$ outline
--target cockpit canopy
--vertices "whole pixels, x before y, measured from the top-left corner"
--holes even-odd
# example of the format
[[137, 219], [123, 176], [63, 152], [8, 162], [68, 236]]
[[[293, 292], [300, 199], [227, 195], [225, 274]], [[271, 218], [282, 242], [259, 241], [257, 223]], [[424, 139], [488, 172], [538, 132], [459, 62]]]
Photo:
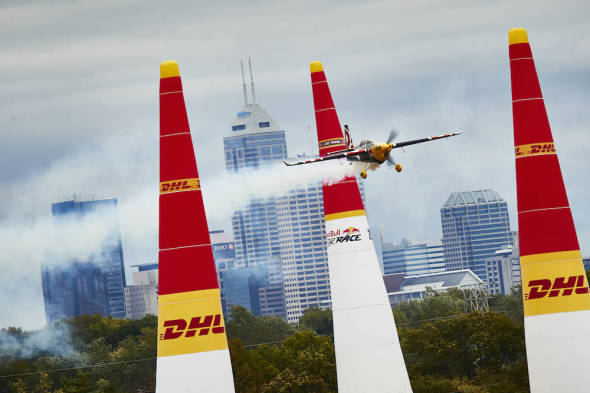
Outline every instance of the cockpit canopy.
[[371, 140], [369, 139], [365, 139], [361, 141], [360, 141], [358, 146], [359, 148], [363, 148], [367, 149], [368, 148], [375, 143]]

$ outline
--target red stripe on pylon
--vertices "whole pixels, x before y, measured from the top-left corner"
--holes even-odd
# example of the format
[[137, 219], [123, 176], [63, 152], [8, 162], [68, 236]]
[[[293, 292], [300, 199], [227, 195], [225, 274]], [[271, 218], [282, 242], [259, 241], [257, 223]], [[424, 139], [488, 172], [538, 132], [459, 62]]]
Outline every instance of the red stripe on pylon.
[[571, 213], [568, 207], [565, 209], [559, 209], [540, 211], [535, 211], [519, 213], [518, 217], [519, 227], [519, 242], [520, 256], [553, 252], [579, 250], [579, 244], [577, 238]]
[[176, 62], [164, 62], [160, 70], [174, 75], [160, 78], [160, 182], [186, 182], [192, 186], [161, 194], [159, 198], [159, 294], [167, 294], [197, 290], [218, 288], [214, 261], [210, 243], [209, 233], [202, 196], [198, 181], [198, 173], [182, 90], [182, 83]]
[[202, 194], [200, 190], [192, 190], [194, 191], [179, 192], [160, 195], [160, 215], [159, 220], [160, 226], [159, 235], [160, 239], [159, 244], [159, 249], [164, 249], [196, 245], [210, 244], [210, 240], [207, 223], [204, 213]]
[[[311, 73], [312, 87], [314, 103], [318, 143], [330, 139], [338, 138], [343, 139], [342, 129], [340, 124], [325, 74], [323, 71]], [[320, 156], [324, 156], [333, 151], [342, 150], [343, 146], [332, 146], [320, 149]]]
[[[322, 141], [336, 139], [344, 139], [342, 130], [327, 81], [324, 71], [311, 72], [311, 77], [318, 141], [321, 145]], [[324, 210], [325, 215], [357, 210], [365, 210], [361, 197], [356, 178], [352, 177], [347, 177], [336, 183], [332, 184], [324, 184], [323, 188]], [[342, 150], [344, 146], [330, 146], [319, 150], [320, 156], [324, 156], [328, 153], [333, 151]]]
[[515, 146], [543, 142], [543, 143], [554, 142], [545, 109], [543, 100], [530, 100], [528, 101], [519, 101], [513, 103], [513, 123], [515, 132], [514, 137]]
[[159, 251], [159, 274], [158, 293], [162, 295], [183, 292], [207, 289], [214, 289], [218, 288], [218, 283], [213, 258], [212, 251], [210, 246], [197, 247], [163, 250]]
[[516, 160], [518, 206], [518, 212], [533, 210], [548, 209], [569, 206], [567, 196], [565, 192], [559, 164], [556, 153], [547, 155], [531, 156], [520, 158]]
[[577, 250], [579, 246], [557, 155], [552, 148], [537, 156], [530, 151], [526, 152], [527, 146], [533, 144], [553, 146], [553, 139], [528, 39], [525, 33], [517, 37], [521, 41], [509, 45], [513, 110], [515, 148], [520, 149], [515, 159], [516, 173], [520, 251], [521, 256], [544, 253]]
[[171, 180], [191, 178], [198, 178], [198, 172], [190, 133], [185, 134], [169, 136], [160, 139], [160, 181], [162, 182]]
[[323, 189], [324, 205], [324, 214], [326, 215], [356, 210], [364, 210], [364, 208], [358, 186], [355, 178], [346, 178], [340, 182], [330, 185], [324, 185]]
[[160, 136], [182, 132], [186, 132], [190, 131], [182, 91], [182, 85], [180, 77], [169, 77], [160, 80]]

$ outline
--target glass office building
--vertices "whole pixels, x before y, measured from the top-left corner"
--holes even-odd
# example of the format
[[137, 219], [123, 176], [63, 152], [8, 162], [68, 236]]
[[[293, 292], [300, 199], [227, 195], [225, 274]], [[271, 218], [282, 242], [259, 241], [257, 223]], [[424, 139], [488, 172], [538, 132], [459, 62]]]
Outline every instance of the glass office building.
[[442, 226], [444, 258], [447, 271], [470, 269], [485, 282], [487, 282], [487, 275], [486, 260], [495, 256], [496, 251], [513, 246], [513, 242], [506, 201], [499, 196], [495, 191], [488, 189], [463, 192], [453, 192], [441, 209], [441, 220]]
[[107, 286], [105, 276], [99, 267], [91, 262], [70, 262], [62, 265], [42, 267], [42, 283], [46, 320], [48, 324], [64, 319], [86, 314], [99, 314], [107, 317], [109, 311], [108, 305]]
[[[87, 269], [71, 269], [72, 264], [89, 263], [99, 268], [104, 278], [108, 307], [108, 314], [116, 318], [124, 318], [126, 314], [126, 308], [124, 291], [125, 283], [125, 276], [122, 244], [117, 211], [117, 199], [111, 199], [80, 201], [74, 200], [56, 203], [52, 204], [52, 213], [55, 225], [59, 225], [60, 220], [90, 220], [84, 225], [91, 225], [94, 218], [106, 219], [112, 231], [104, 241], [103, 248], [88, 261], [53, 261], [51, 265], [45, 264], [42, 268], [42, 282], [46, 308], [47, 321], [54, 318], [49, 316], [54, 314], [62, 302], [64, 310], [69, 308], [68, 304], [72, 301], [65, 295], [61, 297], [54, 295], [59, 292], [58, 287], [61, 278], [53, 279], [52, 271], [58, 271], [63, 268], [55, 270], [52, 266], [61, 266], [69, 272], [82, 271], [87, 272]], [[86, 312], [79, 308], [71, 317]], [[49, 298], [51, 302], [51, 307], [47, 307]], [[74, 291], [71, 296], [77, 296]], [[63, 239], [65, 243], [69, 239]]]
[[288, 322], [297, 323], [305, 310], [310, 307], [326, 307], [331, 305], [328, 265], [326, 245], [323, 196], [321, 183], [316, 185], [297, 189], [277, 199], [278, 220], [283, 277], [285, 288], [285, 297], [287, 317]]
[[394, 243], [387, 242], [382, 245], [382, 251], [383, 269], [384, 275], [402, 273], [407, 276], [414, 275], [419, 275], [444, 272], [445, 266], [442, 242], [418, 241], [414, 241], [403, 238], [400, 242]]
[[[287, 158], [287, 150], [285, 134], [260, 105], [256, 104], [246, 104], [238, 114], [232, 124], [232, 135], [224, 137], [225, 168], [227, 172], [238, 172], [242, 170], [253, 169], [271, 165], [275, 161]], [[280, 253], [277, 225], [277, 214], [274, 198], [252, 199], [244, 208], [234, 212], [232, 216], [232, 228], [235, 242], [237, 266], [249, 266], [258, 262], [265, 262], [274, 256], [278, 257]]]

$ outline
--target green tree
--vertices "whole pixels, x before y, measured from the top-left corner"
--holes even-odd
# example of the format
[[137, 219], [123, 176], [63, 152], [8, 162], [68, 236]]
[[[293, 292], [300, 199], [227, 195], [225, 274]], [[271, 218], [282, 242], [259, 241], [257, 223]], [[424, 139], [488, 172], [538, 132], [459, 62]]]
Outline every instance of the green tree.
[[261, 387], [260, 393], [329, 393], [333, 392], [322, 378], [303, 372], [294, 372], [290, 369], [286, 369], [268, 383]]
[[493, 312], [485, 313], [472, 312], [468, 314], [454, 318], [442, 319], [421, 325], [419, 329], [407, 329], [402, 337], [402, 347], [405, 353], [413, 355], [407, 363], [417, 374], [438, 374], [446, 377], [463, 376], [470, 378], [475, 377], [479, 371], [484, 369], [497, 370], [504, 366], [523, 360], [524, 356], [524, 337], [523, 326], [518, 324], [505, 315]]
[[423, 300], [418, 300], [401, 303], [393, 308], [395, 321], [398, 326], [416, 326], [422, 323], [438, 318], [443, 318], [451, 316], [463, 314], [465, 309], [465, 303], [462, 291], [454, 289], [442, 292], [437, 292], [427, 287]]
[[305, 310], [302, 316], [299, 321], [299, 325], [302, 329], [315, 331], [318, 335], [333, 336], [333, 329], [332, 310], [328, 308], [323, 310], [317, 307], [312, 307]]
[[256, 317], [249, 312], [246, 308], [239, 306], [232, 306], [231, 320], [226, 323], [228, 338], [239, 338], [244, 345], [253, 345], [278, 342], [283, 340], [294, 332], [294, 328], [281, 318], [268, 316], [260, 317]]

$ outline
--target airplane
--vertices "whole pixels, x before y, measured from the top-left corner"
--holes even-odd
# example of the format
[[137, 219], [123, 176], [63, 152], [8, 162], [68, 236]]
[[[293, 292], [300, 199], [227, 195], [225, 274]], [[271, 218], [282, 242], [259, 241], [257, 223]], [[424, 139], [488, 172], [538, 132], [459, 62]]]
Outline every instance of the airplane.
[[390, 154], [393, 149], [434, 140], [446, 138], [458, 135], [463, 132], [460, 131], [442, 135], [418, 139], [395, 143], [392, 142], [400, 133], [393, 127], [386, 142], [374, 142], [368, 139], [362, 140], [357, 147], [353, 145], [348, 125], [344, 125], [344, 140], [329, 141], [330, 144], [325, 146], [335, 145], [346, 146], [346, 148], [327, 153], [325, 156], [309, 160], [292, 163], [282, 161], [286, 166], [292, 166], [315, 163], [328, 160], [344, 158], [352, 164], [356, 162], [366, 164], [367, 168], [360, 171], [360, 175], [364, 180], [367, 176], [367, 170], [374, 170], [387, 161], [389, 166], [393, 166], [397, 172], [402, 172], [402, 166], [394, 160], [393, 156]]

